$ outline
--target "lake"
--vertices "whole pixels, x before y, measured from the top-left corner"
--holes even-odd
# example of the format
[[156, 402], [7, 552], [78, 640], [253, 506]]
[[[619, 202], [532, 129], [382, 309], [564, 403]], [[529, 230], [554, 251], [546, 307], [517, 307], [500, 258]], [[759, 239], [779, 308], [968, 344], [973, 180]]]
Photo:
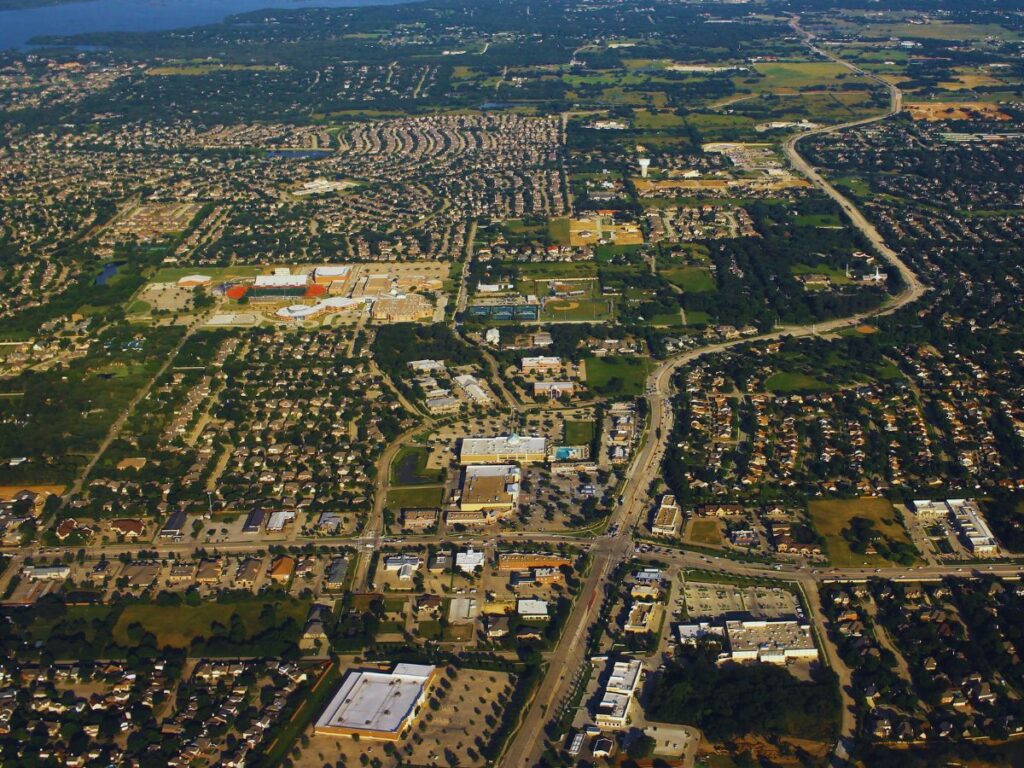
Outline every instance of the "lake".
[[127, 263], [124, 261], [115, 261], [107, 264], [95, 279], [95, 284], [101, 286], [106, 286], [109, 281], [116, 275], [120, 267]]
[[52, 6], [0, 11], [0, 50], [26, 47], [32, 38], [43, 35], [69, 35], [93, 32], [120, 31], [138, 32], [167, 30], [218, 23], [230, 15], [269, 8], [295, 9], [329, 7], [351, 7], [392, 4], [401, 0], [88, 0]]

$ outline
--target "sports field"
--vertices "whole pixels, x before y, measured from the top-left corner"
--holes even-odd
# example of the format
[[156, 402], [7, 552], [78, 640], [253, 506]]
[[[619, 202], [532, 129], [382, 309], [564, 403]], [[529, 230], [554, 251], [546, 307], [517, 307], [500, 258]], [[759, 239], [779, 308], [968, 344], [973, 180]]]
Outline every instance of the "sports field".
[[544, 303], [541, 313], [541, 320], [551, 322], [584, 321], [598, 321], [610, 319], [614, 316], [613, 304], [610, 300], [598, 298], [574, 297], [563, 299], [549, 299]]

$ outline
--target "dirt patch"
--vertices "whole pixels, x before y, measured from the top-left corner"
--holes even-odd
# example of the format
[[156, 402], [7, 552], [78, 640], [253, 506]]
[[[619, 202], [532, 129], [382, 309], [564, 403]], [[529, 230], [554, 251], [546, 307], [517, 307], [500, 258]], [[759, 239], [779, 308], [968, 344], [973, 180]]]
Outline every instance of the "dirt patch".
[[[734, 757], [746, 753], [754, 758], [755, 764], [761, 760], [773, 765], [795, 768], [804, 764], [793, 754], [783, 754], [779, 747], [759, 736], [748, 735], [723, 744], [712, 744], [702, 741], [698, 751], [698, 757], [712, 757], [708, 764], [715, 765], [713, 756], [724, 757]], [[828, 753], [830, 745], [808, 740], [785, 738], [781, 741], [801, 748], [816, 758], [823, 759]]]
[[927, 103], [912, 103], [906, 104], [905, 108], [914, 120], [925, 121], [968, 120], [988, 120], [1007, 121], [1011, 118], [1001, 111], [996, 104], [988, 102], [929, 102]]

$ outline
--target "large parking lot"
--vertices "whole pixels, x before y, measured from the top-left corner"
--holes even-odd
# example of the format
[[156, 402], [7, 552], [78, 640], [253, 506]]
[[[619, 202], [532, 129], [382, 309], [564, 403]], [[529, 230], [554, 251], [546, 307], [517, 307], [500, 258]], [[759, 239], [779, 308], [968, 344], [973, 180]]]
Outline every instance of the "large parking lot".
[[731, 585], [686, 581], [681, 592], [689, 620], [727, 618], [734, 616], [748, 616], [753, 618], [774, 619], [795, 616], [801, 611], [797, 597], [793, 593], [783, 589], [761, 586], [739, 587]]

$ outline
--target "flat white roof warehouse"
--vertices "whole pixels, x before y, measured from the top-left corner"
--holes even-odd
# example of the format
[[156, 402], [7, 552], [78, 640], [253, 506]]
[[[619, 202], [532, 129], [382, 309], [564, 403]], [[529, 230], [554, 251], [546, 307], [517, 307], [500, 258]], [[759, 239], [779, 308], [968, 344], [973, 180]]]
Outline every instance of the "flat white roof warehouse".
[[427, 688], [436, 671], [436, 667], [413, 664], [398, 664], [391, 673], [363, 670], [351, 670], [346, 676], [340, 688], [317, 721], [314, 731], [319, 734], [359, 734], [366, 737], [393, 740], [397, 739], [424, 700]]

